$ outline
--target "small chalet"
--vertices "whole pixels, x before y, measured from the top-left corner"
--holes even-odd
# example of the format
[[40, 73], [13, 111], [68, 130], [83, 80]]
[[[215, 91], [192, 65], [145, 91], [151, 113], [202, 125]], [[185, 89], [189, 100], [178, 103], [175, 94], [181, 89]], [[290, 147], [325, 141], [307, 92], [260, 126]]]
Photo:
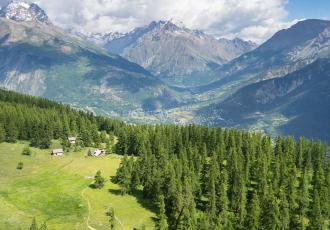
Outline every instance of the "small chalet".
[[105, 153], [105, 151], [104, 150], [96, 149], [92, 154], [92, 156], [97, 157], [103, 156]]
[[68, 140], [71, 145], [77, 144], [76, 143], [76, 139], [78, 138], [74, 137], [68, 137]]
[[52, 155], [55, 156], [63, 156], [64, 152], [63, 149], [55, 149], [52, 151]]

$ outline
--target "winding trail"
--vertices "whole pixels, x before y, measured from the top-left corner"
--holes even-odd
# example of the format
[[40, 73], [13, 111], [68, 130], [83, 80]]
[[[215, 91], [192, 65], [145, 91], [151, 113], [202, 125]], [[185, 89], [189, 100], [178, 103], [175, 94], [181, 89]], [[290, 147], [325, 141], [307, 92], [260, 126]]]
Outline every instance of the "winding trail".
[[90, 202], [88, 198], [88, 197], [85, 196], [85, 192], [87, 188], [86, 188], [81, 192], [81, 196], [84, 197], [82, 198], [87, 200], [88, 208], [88, 214], [86, 222], [87, 226], [90, 230], [96, 230], [96, 229], [89, 225], [90, 216], [90, 212], [91, 208]]

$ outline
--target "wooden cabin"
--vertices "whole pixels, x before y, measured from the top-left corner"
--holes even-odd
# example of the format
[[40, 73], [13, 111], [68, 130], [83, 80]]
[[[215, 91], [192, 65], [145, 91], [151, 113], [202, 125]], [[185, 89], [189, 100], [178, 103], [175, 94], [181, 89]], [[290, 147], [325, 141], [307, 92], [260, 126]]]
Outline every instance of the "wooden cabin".
[[71, 145], [77, 144], [76, 143], [77, 138], [75, 137], [68, 137], [68, 140]]
[[64, 153], [63, 149], [56, 149], [52, 150], [52, 155], [55, 156], [63, 156], [64, 154]]

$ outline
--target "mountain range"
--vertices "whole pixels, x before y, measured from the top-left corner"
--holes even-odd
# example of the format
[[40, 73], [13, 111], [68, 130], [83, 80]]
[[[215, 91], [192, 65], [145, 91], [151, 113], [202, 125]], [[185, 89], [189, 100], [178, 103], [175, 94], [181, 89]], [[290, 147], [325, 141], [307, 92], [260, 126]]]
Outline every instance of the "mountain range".
[[69, 104], [75, 107], [110, 116], [119, 117], [130, 122], [152, 122], [197, 123], [218, 126], [240, 127], [264, 131], [275, 134], [294, 135], [301, 135], [311, 138], [320, 138], [330, 142], [329, 102], [330, 52], [330, 21], [313, 19], [301, 21], [289, 28], [278, 32], [260, 46], [238, 38], [232, 40], [223, 38], [218, 39], [201, 31], [189, 29], [182, 25], [177, 25], [172, 21], [156, 21], [127, 33], [110, 32], [105, 34], [83, 34], [58, 28], [49, 19], [45, 11], [37, 5], [19, 1], [12, 1], [0, 9], [0, 86], [12, 90], [45, 97]]
[[104, 41], [103, 46], [111, 52], [118, 54], [133, 62], [137, 63], [145, 68], [153, 74], [170, 83], [184, 86], [205, 84], [213, 80], [212, 75], [212, 71], [216, 68], [241, 55], [252, 50], [258, 46], [254, 43], [237, 38], [230, 40], [224, 38], [218, 39], [199, 30], [191, 30], [182, 25], [178, 26], [171, 21], [153, 21], [147, 26], [137, 28], [127, 34], [111, 33], [103, 37]]
[[[174, 101], [171, 97], [171, 90], [164, 84], [142, 67], [119, 56], [111, 53], [90, 43], [68, 34], [61, 29], [54, 26], [48, 21], [46, 15], [41, 16], [39, 9], [32, 4], [28, 7], [25, 3], [18, 4], [15, 0], [1, 10], [1, 15], [16, 15], [15, 17], [9, 19], [5, 16], [0, 19], [0, 86], [12, 90], [45, 97], [70, 104], [73, 106], [97, 112], [115, 116], [121, 116], [132, 111], [141, 111], [170, 106]], [[24, 15], [16, 16], [24, 11]]]

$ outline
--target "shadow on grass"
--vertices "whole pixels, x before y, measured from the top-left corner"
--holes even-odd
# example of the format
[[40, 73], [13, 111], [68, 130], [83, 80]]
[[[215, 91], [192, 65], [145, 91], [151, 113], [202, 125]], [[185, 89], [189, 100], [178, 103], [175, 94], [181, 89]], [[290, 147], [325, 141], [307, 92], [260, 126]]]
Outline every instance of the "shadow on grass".
[[[128, 195], [134, 196], [137, 200], [139, 204], [148, 210], [156, 214], [157, 214], [158, 210], [156, 206], [153, 202], [152, 200], [144, 198], [142, 190], [133, 190], [135, 191], [131, 191]], [[109, 189], [108, 191], [112, 194], [118, 196], [126, 196], [124, 195], [123, 195], [120, 189]], [[152, 218], [155, 223], [157, 222], [157, 218]]]

